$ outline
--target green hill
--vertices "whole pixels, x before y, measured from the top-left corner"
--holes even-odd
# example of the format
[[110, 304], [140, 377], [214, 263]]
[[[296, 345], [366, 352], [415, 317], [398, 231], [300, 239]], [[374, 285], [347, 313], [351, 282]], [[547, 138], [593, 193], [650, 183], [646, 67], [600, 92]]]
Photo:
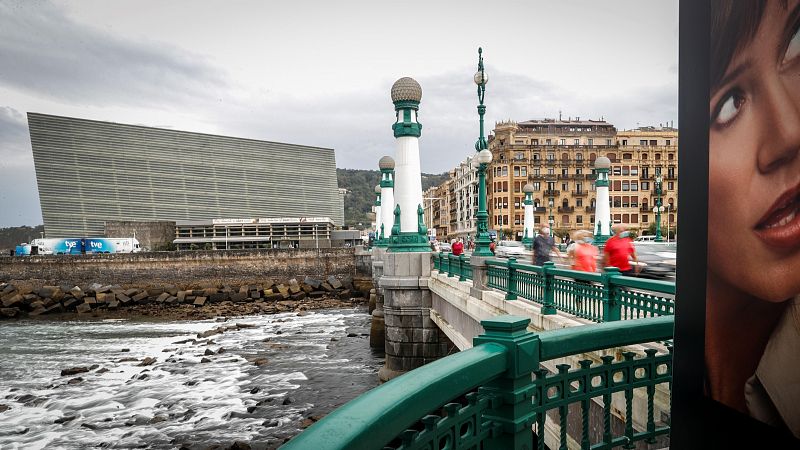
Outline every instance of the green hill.
[[9, 255], [9, 250], [13, 250], [15, 246], [21, 243], [28, 243], [33, 239], [41, 237], [41, 233], [45, 230], [42, 224], [34, 227], [27, 226], [4, 228], [0, 228], [0, 254]]
[[[371, 213], [375, 198], [374, 187], [380, 180], [380, 170], [337, 169], [338, 187], [348, 190], [344, 202], [345, 225], [353, 229], [367, 229], [372, 221]], [[448, 173], [442, 174], [422, 174], [422, 187], [423, 191], [433, 186], [439, 185], [447, 179]]]

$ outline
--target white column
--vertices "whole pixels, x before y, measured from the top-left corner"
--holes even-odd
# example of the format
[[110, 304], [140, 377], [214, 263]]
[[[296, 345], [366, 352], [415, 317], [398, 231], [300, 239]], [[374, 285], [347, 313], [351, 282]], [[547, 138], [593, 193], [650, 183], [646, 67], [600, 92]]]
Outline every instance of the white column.
[[607, 236], [611, 234], [610, 225], [611, 220], [610, 211], [608, 186], [601, 186], [596, 188], [597, 189], [596, 210], [595, 221], [600, 225], [599, 234], [602, 235]]
[[416, 232], [418, 228], [417, 207], [422, 204], [421, 171], [419, 153], [419, 139], [412, 136], [402, 136], [397, 138], [397, 149], [395, 161], [395, 190], [396, 204], [400, 206], [401, 212], [400, 232]]
[[375, 226], [376, 238], [380, 237], [380, 231], [382, 216], [381, 217], [382, 211], [383, 197], [381, 197], [381, 205], [379, 205], [375, 206]]
[[395, 205], [393, 188], [389, 187], [381, 187], [381, 211], [382, 217], [381, 222], [384, 227], [384, 238], [388, 238], [392, 233], [392, 228], [394, 224], [394, 216], [393, 214]]
[[534, 236], [534, 223], [533, 204], [524, 204], [524, 226], [523, 237], [527, 236], [527, 237], [532, 239]]

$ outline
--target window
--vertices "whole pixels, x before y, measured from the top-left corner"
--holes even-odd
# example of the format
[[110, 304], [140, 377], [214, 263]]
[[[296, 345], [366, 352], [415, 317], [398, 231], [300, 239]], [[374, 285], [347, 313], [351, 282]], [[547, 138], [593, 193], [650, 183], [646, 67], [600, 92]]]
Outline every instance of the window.
[[612, 144], [612, 140], [610, 139], [606, 139], [606, 144], [607, 146], [611, 146]]
[[533, 182], [533, 187], [535, 191], [539, 191], [540, 189], [540, 182]]
[[629, 174], [629, 166], [622, 166], [621, 174], [624, 176], [628, 176]]
[[630, 153], [623, 153], [622, 158], [624, 160], [631, 160], [632, 158], [632, 154]]
[[595, 222], [595, 219], [594, 215], [590, 215], [590, 223], [594, 224], [593, 223]]
[[621, 167], [619, 166], [615, 166], [612, 168], [613, 174], [613, 175], [618, 176], [622, 175], [621, 174]]
[[649, 222], [648, 217], [649, 219], [649, 216], [645, 214], [643, 214], [642, 217], [642, 221], [643, 223], [647, 223]]
[[642, 161], [643, 160], [647, 160], [648, 159], [648, 155], [647, 153], [643, 153], [641, 156]]
[[514, 225], [520, 225], [520, 215], [515, 215], [514, 221]]
[[623, 139], [622, 142], [622, 146], [627, 146], [627, 139]]
[[527, 175], [527, 166], [522, 166], [521, 169], [521, 176], [526, 177]]
[[551, 145], [551, 139], [546, 139], [546, 145]]
[[502, 176], [508, 176], [508, 166], [502, 166]]
[[576, 207], [581, 207], [583, 206], [582, 199], [583, 198], [579, 198], [577, 199], [576, 200]]
[[513, 169], [514, 173], [514, 177], [519, 177], [520, 175], [520, 167], [518, 166], [514, 166]]
[[562, 188], [561, 190], [566, 192], [567, 190], [568, 192], [568, 184], [566, 183], [562, 183], [561, 188]]
[[576, 153], [575, 157], [576, 161], [582, 161], [583, 159], [582, 153]]
[[642, 181], [641, 184], [641, 189], [642, 191], [646, 191], [649, 190], [649, 182], [645, 181]]
[[562, 169], [562, 176], [565, 176], [565, 178], [568, 174], [568, 169]]
[[547, 169], [548, 171], [548, 175], [554, 175], [554, 169], [552, 168]]
[[582, 175], [582, 169], [580, 168], [576, 168], [575, 173], [577, 175]]
[[618, 180], [613, 182], [613, 190], [616, 191], [621, 191], [621, 181]]
[[539, 145], [539, 140], [537, 139], [533, 139], [532, 141], [532, 145], [537, 146]]
[[515, 155], [515, 159], [518, 160], [523, 160], [524, 158], [524, 154], [522, 153], [516, 153]]
[[576, 183], [576, 191], [578, 192], [582, 192], [582, 184], [580, 183]]
[[550, 161], [554, 161], [555, 159], [555, 155], [552, 153], [548, 153], [547, 156], [547, 160]]
[[657, 146], [657, 140], [650, 140], [649, 142], [650, 146]]
[[635, 176], [639, 175], [638, 174], [638, 166], [631, 166], [630, 169], [630, 175]]
[[668, 190], [674, 190], [674, 182], [668, 182]]
[[670, 160], [674, 160], [674, 155], [673, 153], [669, 153], [667, 159]]
[[666, 140], [665, 143], [666, 146], [670, 146], [671, 144], [671, 140]]
[[578, 224], [582, 224], [583, 222], [582, 216], [581, 215], [577, 215], [579, 216], [576, 216], [576, 223]]
[[655, 156], [655, 160], [659, 160], [663, 159], [660, 157], [663, 156], [659, 153], [656, 153]]
[[589, 146], [593, 146], [593, 139], [589, 138], [587, 141], [587, 145]]
[[538, 168], [534, 168], [534, 176], [540, 176], [540, 169]]
[[566, 139], [560, 139], [559, 142], [560, 145], [566, 145]]
[[629, 183], [628, 181], [623, 181], [622, 184], [622, 191], [628, 191], [630, 190]]
[[634, 181], [631, 181], [630, 184], [630, 190], [633, 191], [638, 191], [638, 182]]
[[613, 163], [614, 162], [616, 162], [616, 154], [614, 153], [608, 153], [607, 156], [609, 160]]
[[631, 197], [630, 206], [630, 207], [635, 208], [639, 207], [638, 206], [638, 198], [634, 196], [635, 197]]
[[576, 146], [580, 145], [580, 139], [574, 139], [574, 145]]
[[508, 192], [508, 183], [509, 182], [505, 181], [503, 183], [503, 192]]
[[565, 225], [570, 223], [569, 216], [567, 215], [562, 215], [562, 224]]
[[630, 219], [630, 215], [628, 214], [623, 214], [622, 217], [622, 222], [625, 223], [629, 223]]
[[533, 156], [533, 160], [535, 161], [539, 161], [540, 159], [540, 155], [539, 153], [535, 153], [531, 156]]
[[640, 146], [647, 146], [647, 140], [640, 140]]

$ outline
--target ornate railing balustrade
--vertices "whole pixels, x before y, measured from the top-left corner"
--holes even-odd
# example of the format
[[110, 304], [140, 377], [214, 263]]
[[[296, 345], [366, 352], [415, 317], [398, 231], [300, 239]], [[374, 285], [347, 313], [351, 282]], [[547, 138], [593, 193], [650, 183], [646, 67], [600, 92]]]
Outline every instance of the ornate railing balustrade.
[[668, 315], [674, 314], [674, 301], [675, 287], [673, 283], [622, 276], [616, 268], [608, 268], [602, 273], [593, 273], [556, 268], [553, 263], [545, 263], [544, 267], [519, 263], [513, 257], [506, 260], [487, 260], [487, 286], [505, 292], [507, 300], [526, 299], [542, 305], [542, 314], [554, 314], [557, 310], [596, 322], [603, 322]]
[[[474, 340], [475, 347], [428, 364], [366, 393], [334, 411], [286, 444], [283, 449], [398, 449], [544, 449], [546, 429], [556, 442], [549, 442], [549, 447], [564, 449], [575, 446], [586, 449], [634, 448], [638, 440], [656, 444], [658, 436], [669, 434], [669, 425], [656, 416], [656, 403], [663, 410], [668, 403], [672, 377], [671, 347], [658, 344], [672, 338], [674, 321], [672, 315], [574, 327], [535, 334], [527, 331], [530, 319], [512, 316], [499, 316], [481, 323], [486, 332]], [[657, 443], [667, 448], [666, 437]], [[643, 411], [638, 418], [633, 411]], [[566, 361], [572, 364], [553, 364]]]
[[456, 256], [451, 253], [445, 253], [433, 253], [432, 256], [434, 269], [439, 271], [440, 273], [445, 274], [449, 277], [457, 277], [461, 281], [472, 280], [472, 267], [470, 264], [470, 258], [463, 255]]

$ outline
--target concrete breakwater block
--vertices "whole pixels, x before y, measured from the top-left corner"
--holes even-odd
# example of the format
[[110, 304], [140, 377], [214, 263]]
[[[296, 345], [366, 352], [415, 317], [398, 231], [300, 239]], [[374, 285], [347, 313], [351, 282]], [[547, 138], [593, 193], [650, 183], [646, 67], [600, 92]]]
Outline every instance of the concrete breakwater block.
[[283, 282], [267, 279], [263, 282], [232, 285], [196, 287], [158, 286], [132, 287], [104, 284], [99, 282], [80, 286], [68, 283], [52, 284], [37, 287], [25, 286], [18, 287], [10, 283], [0, 283], [0, 320], [23, 317], [27, 315], [42, 315], [69, 312], [87, 313], [96, 310], [124, 310], [131, 307], [151, 304], [156, 308], [178, 308], [182, 305], [200, 307], [215, 303], [226, 309], [237, 303], [259, 303], [265, 305], [275, 305], [284, 301], [298, 302], [308, 299], [336, 299], [347, 300], [357, 297], [366, 297], [373, 285], [362, 280], [341, 279], [331, 276], [321, 280], [305, 277], [301, 281], [297, 278], [291, 278]]

